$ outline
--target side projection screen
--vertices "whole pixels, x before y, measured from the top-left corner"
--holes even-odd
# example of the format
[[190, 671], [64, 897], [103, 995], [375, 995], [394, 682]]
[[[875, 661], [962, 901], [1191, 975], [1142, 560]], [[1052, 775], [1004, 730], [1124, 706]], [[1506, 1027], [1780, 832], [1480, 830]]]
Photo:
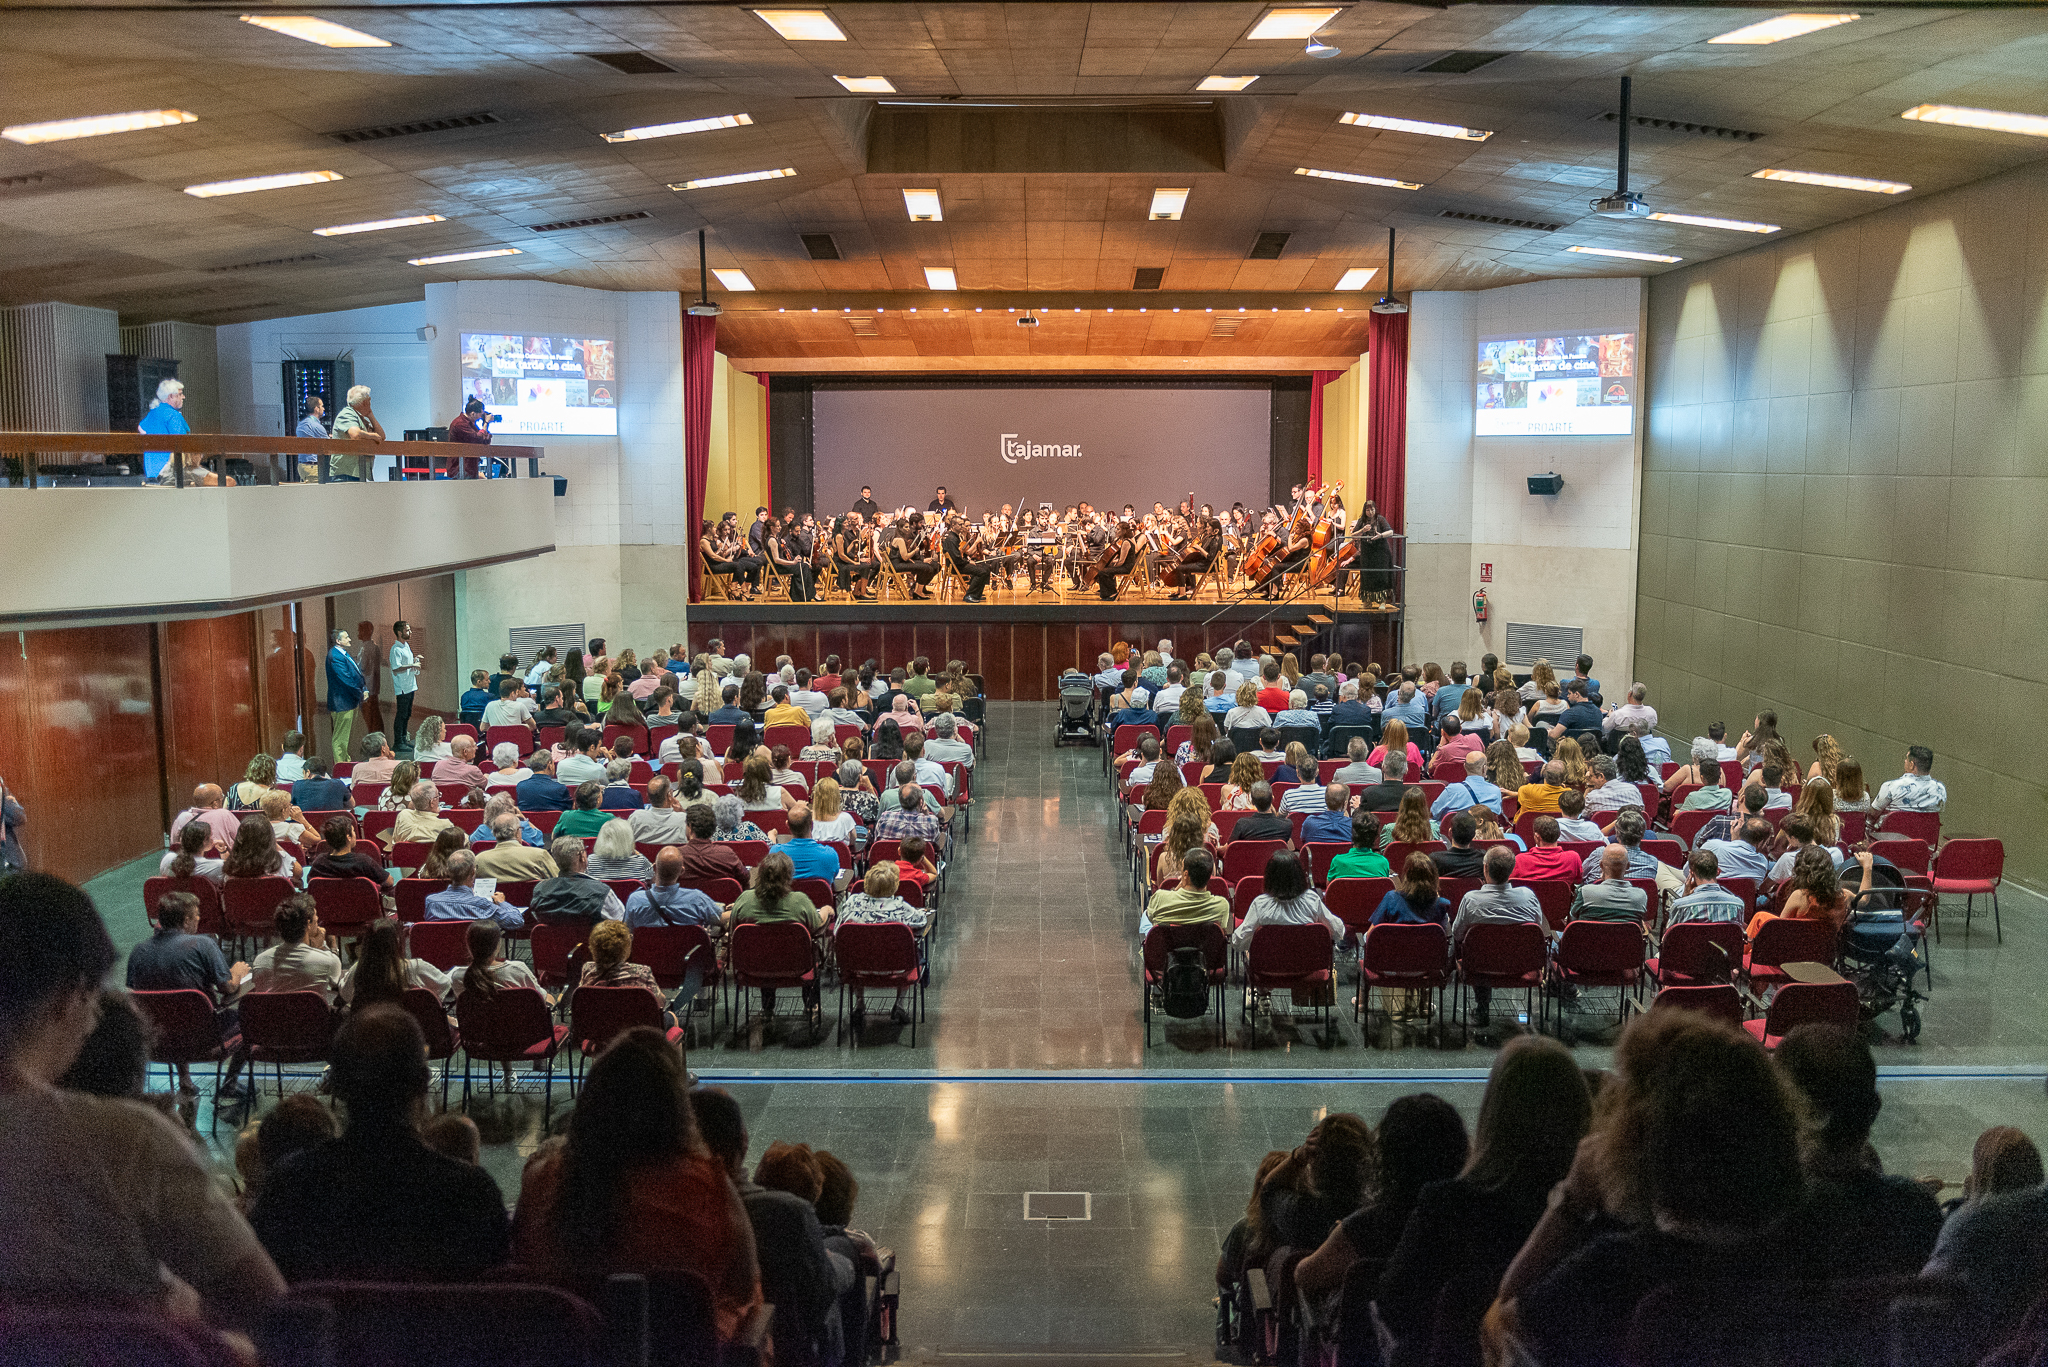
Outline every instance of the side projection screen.
[[1578, 334], [1481, 341], [1477, 357], [1476, 436], [1547, 436], [1627, 435], [1633, 432], [1636, 384], [1636, 334], [1632, 333]]

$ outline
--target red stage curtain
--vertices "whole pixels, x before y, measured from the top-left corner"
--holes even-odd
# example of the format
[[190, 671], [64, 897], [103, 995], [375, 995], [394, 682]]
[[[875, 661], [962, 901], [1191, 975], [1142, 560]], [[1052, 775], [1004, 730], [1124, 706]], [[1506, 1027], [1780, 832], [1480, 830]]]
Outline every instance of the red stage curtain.
[[1308, 431], [1308, 454], [1306, 482], [1313, 485], [1322, 483], [1323, 387], [1341, 376], [1340, 371], [1314, 371], [1312, 376]]
[[1405, 531], [1405, 441], [1409, 315], [1373, 313], [1369, 322], [1367, 445], [1367, 495], [1396, 531]]
[[689, 548], [689, 601], [702, 600], [702, 568], [696, 550], [705, 509], [716, 331], [716, 317], [688, 315], [683, 319], [684, 424], [687, 520], [685, 545]]

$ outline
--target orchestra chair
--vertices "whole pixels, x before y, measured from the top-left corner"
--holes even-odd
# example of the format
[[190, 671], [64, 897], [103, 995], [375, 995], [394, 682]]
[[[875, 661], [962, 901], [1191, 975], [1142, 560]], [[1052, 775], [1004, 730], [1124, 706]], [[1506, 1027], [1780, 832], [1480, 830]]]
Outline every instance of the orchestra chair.
[[696, 552], [701, 572], [706, 583], [715, 588], [723, 598], [730, 600], [735, 598], [730, 574], [713, 569], [708, 559], [700, 547]]

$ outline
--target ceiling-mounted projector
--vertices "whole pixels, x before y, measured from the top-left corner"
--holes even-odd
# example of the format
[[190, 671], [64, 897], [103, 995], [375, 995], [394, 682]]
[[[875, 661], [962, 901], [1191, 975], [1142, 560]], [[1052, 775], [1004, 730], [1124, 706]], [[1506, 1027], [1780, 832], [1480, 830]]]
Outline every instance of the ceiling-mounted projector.
[[686, 311], [690, 316], [697, 316], [716, 317], [721, 315], [723, 311], [721, 306], [715, 302], [705, 301], [688, 304]]
[[1590, 201], [1591, 211], [1598, 216], [1625, 219], [1648, 217], [1651, 210], [1640, 194], [1633, 192], [1622, 192]]

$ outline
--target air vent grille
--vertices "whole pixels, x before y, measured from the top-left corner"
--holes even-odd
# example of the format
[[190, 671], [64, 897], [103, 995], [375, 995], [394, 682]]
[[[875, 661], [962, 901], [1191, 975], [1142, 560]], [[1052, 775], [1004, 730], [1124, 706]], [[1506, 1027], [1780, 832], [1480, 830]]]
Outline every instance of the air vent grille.
[[865, 338], [876, 338], [880, 336], [875, 315], [867, 313], [856, 313], [845, 315], [854, 336]]
[[[1754, 142], [1766, 135], [1756, 131], [1736, 129], [1693, 122], [1632, 115], [1631, 122], [1635, 127], [1748, 142]], [[1596, 116], [1599, 120], [1611, 123], [1618, 122], [1618, 113], [1613, 110]]]
[[339, 131], [327, 135], [330, 139], [343, 144], [350, 144], [501, 123], [501, 118], [489, 112], [479, 112], [465, 115], [375, 126]]
[[263, 268], [297, 265], [320, 261], [326, 258], [319, 254], [303, 254], [294, 256], [205, 268], [204, 273], [211, 274], [231, 273]]
[[1510, 54], [1506, 52], [1488, 51], [1455, 51], [1417, 69], [1420, 73], [1441, 74], [1463, 74], [1484, 66]]
[[1211, 339], [1232, 339], [1246, 320], [1244, 315], [1217, 316], [1212, 324]]
[[638, 75], [649, 74], [673, 74], [677, 69], [638, 50], [619, 52], [592, 52], [580, 54], [611, 67], [624, 74]]
[[1263, 232], [1258, 235], [1246, 259], [1257, 260], [1276, 260], [1280, 259], [1291, 234], [1280, 232]]
[[646, 211], [626, 212], [529, 226], [529, 230], [538, 233], [547, 233], [567, 230], [580, 229], [651, 218], [651, 214]]
[[24, 188], [46, 182], [50, 178], [44, 173], [30, 173], [0, 177], [0, 189], [11, 189]]
[[1442, 218], [1522, 229], [1547, 232], [1555, 231], [1564, 225], [1444, 209], [1440, 214]]
[[802, 233], [800, 239], [811, 260], [841, 260], [842, 256], [832, 235], [828, 233]]
[[1572, 661], [1583, 651], [1583, 628], [1573, 626], [1508, 622], [1505, 634], [1505, 661], [1512, 670], [1528, 670], [1539, 657], [1555, 664]]
[[1161, 288], [1164, 268], [1136, 268], [1134, 275], [1133, 290], [1157, 290]]

